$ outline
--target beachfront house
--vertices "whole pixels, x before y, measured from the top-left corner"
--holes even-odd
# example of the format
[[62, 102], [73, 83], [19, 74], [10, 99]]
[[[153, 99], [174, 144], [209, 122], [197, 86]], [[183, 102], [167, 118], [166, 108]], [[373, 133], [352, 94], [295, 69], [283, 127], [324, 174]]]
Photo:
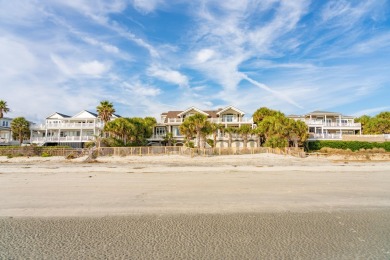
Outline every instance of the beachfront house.
[[[31, 144], [36, 144], [42, 146], [49, 146], [64, 145], [79, 148], [84, 147], [85, 143], [92, 141], [100, 134], [104, 126], [103, 121], [99, 118], [97, 114], [86, 110], [83, 110], [75, 115], [71, 116], [56, 112], [47, 117], [44, 123], [32, 125], [30, 128], [31, 132], [31, 136], [30, 140]], [[118, 115], [113, 115], [112, 119], [118, 118]]]
[[289, 115], [288, 117], [295, 120], [299, 120], [305, 122], [308, 126], [309, 137], [309, 141], [314, 140], [342, 140], [344, 135], [361, 135], [361, 123], [354, 123], [354, 116], [349, 116], [343, 115], [340, 113], [335, 112], [319, 111], [314, 111], [305, 115]]
[[13, 141], [11, 127], [12, 118], [4, 117], [2, 118], [0, 118], [0, 145], [18, 145], [19, 143], [18, 141], [14, 140]]
[[[202, 110], [195, 107], [191, 107], [183, 111], [170, 111], [162, 113], [160, 120], [154, 128], [154, 132], [152, 137], [148, 138], [149, 145], [160, 145], [164, 144], [168, 133], [172, 133], [173, 143], [178, 146], [182, 146], [185, 142], [185, 136], [180, 131], [180, 126], [186, 118], [197, 113], [207, 116], [208, 120], [211, 122], [220, 124], [226, 128], [228, 127], [237, 128], [245, 124], [249, 125], [253, 128], [254, 126], [252, 118], [246, 118], [244, 112], [232, 106], [229, 106], [224, 108], [220, 108], [216, 110]], [[228, 136], [221, 128], [218, 132], [216, 147], [228, 147]], [[239, 134], [233, 134], [233, 138], [232, 147], [243, 147], [243, 140]], [[256, 146], [255, 137], [251, 137], [247, 145], [250, 146]], [[195, 145], [197, 140], [193, 140]], [[212, 139], [212, 136], [207, 137]]]

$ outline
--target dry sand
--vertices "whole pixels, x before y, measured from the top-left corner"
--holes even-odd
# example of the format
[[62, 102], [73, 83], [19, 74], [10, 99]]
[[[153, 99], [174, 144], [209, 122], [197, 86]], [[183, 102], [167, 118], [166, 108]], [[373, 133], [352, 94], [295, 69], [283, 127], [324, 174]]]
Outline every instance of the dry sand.
[[188, 158], [174, 155], [168, 156], [99, 158], [99, 163], [82, 163], [82, 158], [70, 161], [58, 157], [46, 158], [0, 158], [0, 258], [23, 259], [29, 257], [34, 259], [51, 258], [87, 258], [206, 259], [257, 259], [262, 258], [337, 259], [363, 258], [390, 259], [390, 162], [360, 162], [334, 161], [324, 158], [298, 158], [268, 154], [253, 155]]

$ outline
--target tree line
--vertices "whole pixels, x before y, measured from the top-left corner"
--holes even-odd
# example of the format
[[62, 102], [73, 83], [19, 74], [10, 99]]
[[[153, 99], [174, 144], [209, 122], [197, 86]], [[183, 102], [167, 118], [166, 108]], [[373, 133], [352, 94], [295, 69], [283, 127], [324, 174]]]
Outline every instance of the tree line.
[[355, 119], [355, 122], [359, 122], [361, 123], [362, 131], [363, 134], [371, 135], [378, 134], [390, 134], [390, 112], [382, 112], [372, 117], [368, 116], [369, 115], [364, 115]]

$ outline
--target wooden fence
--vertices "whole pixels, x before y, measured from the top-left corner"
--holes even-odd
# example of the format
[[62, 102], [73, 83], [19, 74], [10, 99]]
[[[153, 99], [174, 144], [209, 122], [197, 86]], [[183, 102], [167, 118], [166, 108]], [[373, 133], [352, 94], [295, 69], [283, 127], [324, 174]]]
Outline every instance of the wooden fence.
[[[207, 156], [230, 155], [270, 153], [285, 155], [289, 155], [297, 157], [305, 157], [306, 155], [302, 148], [294, 148], [290, 147], [282, 148], [256, 147], [244, 148], [237, 147], [225, 148], [191, 148], [179, 146], [146, 146], [142, 147], [102, 147], [97, 150], [98, 156], [140, 156], [163, 155], [183, 155], [192, 157], [197, 156]], [[0, 156], [7, 156], [11, 157], [20, 156], [62, 156], [66, 157], [71, 154], [76, 157], [88, 155], [89, 150], [85, 148], [66, 148], [44, 147], [28, 147], [24, 147], [0, 148]]]

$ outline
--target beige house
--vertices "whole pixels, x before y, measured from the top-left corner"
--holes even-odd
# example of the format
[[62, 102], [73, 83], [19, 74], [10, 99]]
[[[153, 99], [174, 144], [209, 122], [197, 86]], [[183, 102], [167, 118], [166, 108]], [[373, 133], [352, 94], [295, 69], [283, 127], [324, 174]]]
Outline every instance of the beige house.
[[[34, 144], [50, 146], [59, 145], [64, 145], [78, 148], [82, 148], [86, 142], [93, 141], [96, 136], [100, 134], [104, 126], [103, 122], [100, 119], [97, 114], [86, 110], [83, 110], [75, 115], [71, 116], [56, 112], [47, 117], [44, 123], [31, 126], [31, 135], [30, 142]], [[114, 119], [119, 116], [115, 115], [111, 118]]]
[[[254, 126], [252, 118], [246, 118], [244, 112], [232, 106], [227, 107], [214, 110], [202, 110], [195, 107], [191, 107], [183, 111], [169, 111], [161, 114], [161, 118], [154, 130], [153, 136], [148, 139], [150, 145], [162, 145], [165, 137], [168, 133], [172, 133], [175, 145], [183, 145], [185, 141], [185, 136], [180, 133], [180, 126], [186, 118], [197, 113], [205, 115], [210, 122], [217, 123], [227, 127], [239, 128], [243, 124], [249, 125], [253, 128]], [[218, 130], [217, 147], [228, 147], [228, 136], [221, 131]], [[238, 147], [243, 145], [242, 139], [238, 134], [234, 134], [232, 146]], [[257, 145], [253, 137], [248, 141], [248, 146], [252, 146]], [[207, 137], [212, 139], [212, 136]]]
[[293, 119], [298, 120], [305, 122], [308, 126], [309, 140], [343, 140], [342, 135], [361, 135], [361, 124], [354, 122], [354, 116], [346, 116], [336, 112], [318, 111], [314, 111], [303, 116], [295, 115], [289, 115], [288, 117]]

